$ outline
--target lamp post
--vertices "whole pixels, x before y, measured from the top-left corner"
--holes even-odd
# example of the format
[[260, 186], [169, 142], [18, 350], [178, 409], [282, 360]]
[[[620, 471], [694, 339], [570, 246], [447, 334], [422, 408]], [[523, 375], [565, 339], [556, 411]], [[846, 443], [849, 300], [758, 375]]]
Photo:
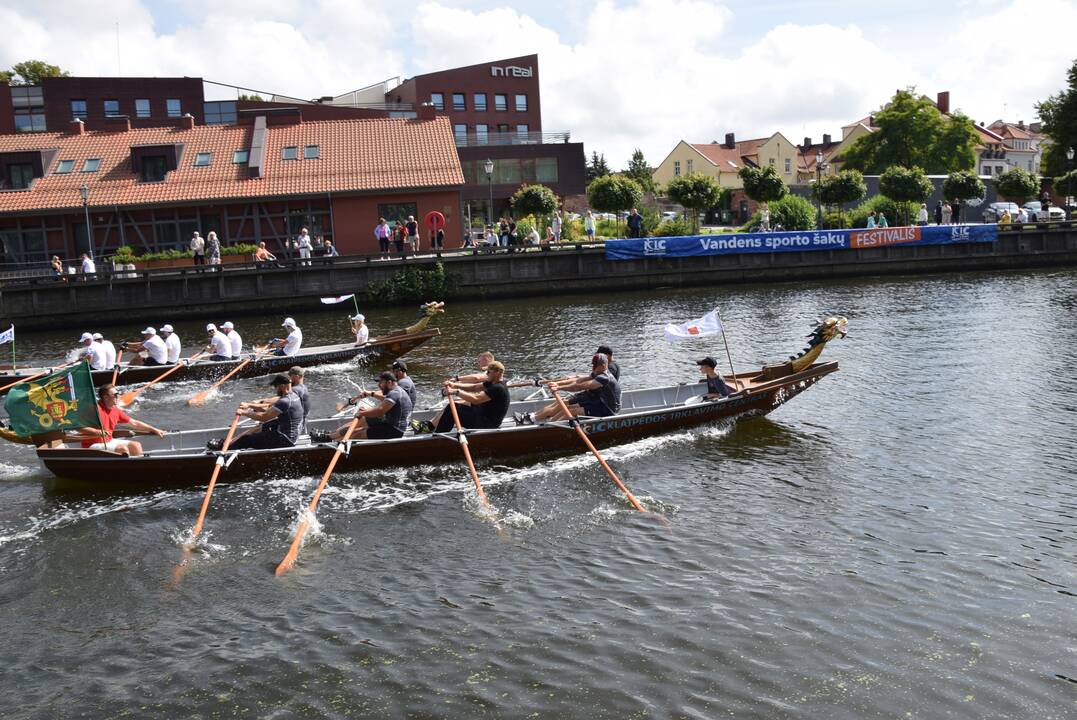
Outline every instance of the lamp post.
[[817, 228], [822, 229], [823, 224], [822, 201], [820, 196], [821, 176], [824, 165], [824, 160], [821, 151], [818, 151], [815, 157], [816, 165], [816, 184], [815, 189], [817, 205]]
[[78, 189], [83, 203], [87, 235], [87, 240], [89, 248], [89, 258], [94, 261], [94, 243], [90, 218], [88, 211], [88, 202], [90, 190], [87, 184], [84, 184]]
[[492, 175], [494, 167], [494, 162], [488, 158], [484, 164], [484, 169], [487, 175], [489, 191], [488, 223], [492, 226], [493, 224], [493, 204], [492, 181]]
[[[1071, 147], [1066, 151], [1067, 165], [1067, 174], [1073, 171], [1073, 162], [1075, 151], [1073, 147]], [[1071, 219], [1072, 212], [1070, 209], [1071, 201], [1073, 197], [1073, 187], [1067, 188], [1070, 192], [1066, 194], [1067, 212], [1067, 220]]]

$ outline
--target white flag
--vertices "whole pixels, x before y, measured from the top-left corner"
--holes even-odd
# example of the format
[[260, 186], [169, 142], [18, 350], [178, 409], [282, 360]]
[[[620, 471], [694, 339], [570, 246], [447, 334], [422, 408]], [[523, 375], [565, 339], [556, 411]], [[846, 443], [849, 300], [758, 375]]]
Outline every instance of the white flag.
[[346, 300], [354, 297], [354, 294], [347, 295], [336, 297], [324, 297], [320, 298], [321, 303], [326, 304], [335, 304], [340, 303]]
[[716, 309], [700, 318], [680, 325], [668, 324], [665, 328], [665, 337], [670, 342], [675, 342], [685, 339], [718, 334], [723, 330]]
[[15, 341], [14, 340], [14, 327], [12, 324], [9, 329], [0, 333], [0, 345]]

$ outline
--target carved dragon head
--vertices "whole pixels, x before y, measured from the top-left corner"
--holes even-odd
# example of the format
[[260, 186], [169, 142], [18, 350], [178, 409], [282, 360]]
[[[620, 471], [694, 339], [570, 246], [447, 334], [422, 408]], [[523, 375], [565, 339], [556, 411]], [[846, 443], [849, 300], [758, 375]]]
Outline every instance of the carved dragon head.
[[847, 327], [848, 321], [844, 316], [832, 316], [818, 322], [816, 327], [808, 336], [808, 346], [798, 354], [789, 358], [789, 362], [793, 372], [798, 372], [810, 366], [818, 358], [826, 344], [831, 340], [837, 337], [845, 338], [848, 333]]

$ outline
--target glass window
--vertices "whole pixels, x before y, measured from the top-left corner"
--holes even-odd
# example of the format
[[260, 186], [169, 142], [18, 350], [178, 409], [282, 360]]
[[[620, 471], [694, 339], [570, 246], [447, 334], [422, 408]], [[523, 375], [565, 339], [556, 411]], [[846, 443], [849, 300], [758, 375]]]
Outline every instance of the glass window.
[[296, 160], [298, 156], [297, 147], [293, 146], [282, 147], [282, 160]]
[[991, 174], [991, 166], [984, 166], [982, 170], [982, 174], [988, 176], [992, 175]]
[[688, 159], [686, 169], [688, 174], [691, 174], [693, 171], [693, 163], [694, 163], [693, 159]]
[[771, 157], [772, 158], [768, 158], [769, 166], [774, 167], [776, 163], [775, 158]]
[[406, 221], [406, 217], [413, 216], [418, 217], [419, 213], [417, 208], [417, 204], [413, 202], [402, 202], [404, 203], [378, 204], [378, 217], [382, 217], [386, 219], [391, 227], [395, 228], [400, 221]]
[[484, 144], [488, 142], [488, 124], [477, 124], [475, 127], [475, 134], [477, 142], [481, 144]]
[[104, 113], [106, 117], [111, 117], [120, 115], [119, 101], [114, 99], [108, 99], [103, 101]]
[[201, 152], [196, 154], [194, 165], [196, 167], [210, 166], [212, 160], [212, 153], [208, 152]]
[[85, 119], [87, 116], [87, 101], [82, 99], [71, 100], [71, 111], [73, 119]]
[[674, 161], [674, 176], [680, 176], [681, 174], [681, 163], [678, 161]]
[[502, 124], [498, 124], [497, 129], [497, 133], [508, 133], [510, 128], [508, 124]]
[[44, 100], [42, 88], [37, 86], [29, 87], [12, 87], [10, 90], [13, 107], [17, 108], [26, 107], [36, 107], [44, 105]]
[[791, 159], [787, 158], [784, 161], [784, 169], [785, 173], [790, 173], [791, 171]]
[[536, 182], [543, 183], [554, 183], [558, 182], [558, 167], [556, 158], [536, 158]]
[[526, 124], [516, 124], [516, 131], [518, 136], [526, 137], [529, 132], [529, 126]]
[[303, 159], [318, 159], [320, 156], [320, 146], [316, 145], [306, 145], [304, 148]]
[[434, 106], [436, 110], [444, 110], [444, 97], [443, 93], [431, 93], [431, 101]]
[[180, 99], [172, 98], [166, 99], [166, 108], [168, 117], [182, 117], [182, 112], [181, 103]]
[[66, 174], [71, 173], [74, 167], [75, 161], [73, 160], [61, 160], [59, 163], [55, 172], [58, 174]]
[[12, 189], [24, 189], [29, 187], [34, 180], [33, 167], [30, 163], [21, 163], [8, 165], [8, 187]]
[[141, 179], [145, 182], [153, 182], [162, 181], [166, 178], [167, 170], [167, 161], [165, 156], [161, 155], [157, 156], [147, 156], [142, 158], [142, 166]]
[[461, 111], [466, 110], [466, 101], [464, 93], [453, 93], [452, 95], [453, 111]]
[[527, 98], [527, 94], [515, 94], [515, 107], [516, 111], [521, 112], [526, 112], [528, 108]]
[[137, 118], [147, 118], [151, 117], [151, 111], [150, 100], [146, 98], [137, 98], [135, 101], [135, 113]]
[[95, 158], [91, 158], [84, 161], [82, 172], [95, 172], [99, 169], [100, 163], [100, 159]]
[[206, 125], [229, 124], [235, 124], [237, 121], [237, 108], [236, 101], [214, 101], [214, 102], [204, 102], [204, 121]]
[[476, 111], [487, 111], [487, 97], [485, 93], [473, 93], [473, 109]]
[[248, 150], [236, 150], [233, 154], [233, 163], [238, 164], [246, 164], [248, 161]]
[[507, 111], [507, 95], [503, 94], [495, 94], [495, 111]]
[[495, 164], [494, 183], [499, 184], [518, 184], [522, 181], [521, 176], [520, 159], [506, 158], [500, 160]]
[[453, 126], [454, 136], [457, 144], [466, 144], [467, 138], [467, 124], [454, 124]]
[[46, 123], [43, 107], [34, 107], [32, 108], [16, 108], [14, 112], [15, 128], [17, 132], [42, 132], [46, 130]]

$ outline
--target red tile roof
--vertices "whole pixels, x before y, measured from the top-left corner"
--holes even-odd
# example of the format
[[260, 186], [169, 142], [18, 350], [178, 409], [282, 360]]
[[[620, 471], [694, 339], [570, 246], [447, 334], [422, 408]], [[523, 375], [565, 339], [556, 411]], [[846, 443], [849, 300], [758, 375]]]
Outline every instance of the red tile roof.
[[758, 156], [758, 148], [770, 139], [769, 137], [735, 142], [736, 148], [730, 148], [720, 143], [698, 144], [691, 144], [691, 146], [707, 159], [717, 166], [723, 172], [734, 172], [747, 165], [746, 158]]
[[[195, 201], [299, 196], [308, 194], [386, 191], [461, 186], [464, 180], [448, 117], [425, 121], [387, 118], [304, 122], [292, 125], [270, 125], [266, 132], [266, 156], [262, 178], [249, 178], [247, 164], [233, 164], [233, 151], [249, 149], [252, 126], [212, 126], [145, 128], [123, 132], [89, 131], [84, 134], [46, 133], [0, 135], [0, 153], [57, 149], [50, 165], [27, 191], [0, 191], [0, 214], [47, 210], [81, 209], [80, 185], [89, 184], [91, 206], [138, 206]], [[131, 146], [184, 144], [178, 167], [161, 182], [140, 182], [131, 167]], [[75, 160], [74, 173], [54, 174], [60, 160]], [[101, 158], [98, 172], [80, 173], [85, 159]], [[213, 153], [210, 167], [194, 167], [196, 153]], [[282, 147], [296, 146], [299, 160], [282, 161]], [[302, 159], [305, 145], [319, 145], [319, 159]]]

